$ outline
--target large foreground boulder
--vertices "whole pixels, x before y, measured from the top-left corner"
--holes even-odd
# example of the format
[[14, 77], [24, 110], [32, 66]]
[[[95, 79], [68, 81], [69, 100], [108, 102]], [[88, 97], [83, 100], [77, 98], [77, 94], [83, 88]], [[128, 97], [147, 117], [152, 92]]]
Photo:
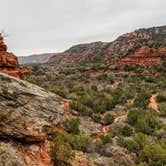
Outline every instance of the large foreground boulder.
[[64, 115], [64, 106], [65, 100], [58, 96], [52, 93], [47, 92], [43, 89], [35, 85], [29, 83], [4, 74], [0, 73], [0, 138], [10, 139], [17, 140], [25, 142], [40, 142], [45, 140], [49, 135], [54, 133], [56, 125], [64, 118], [63, 113]]

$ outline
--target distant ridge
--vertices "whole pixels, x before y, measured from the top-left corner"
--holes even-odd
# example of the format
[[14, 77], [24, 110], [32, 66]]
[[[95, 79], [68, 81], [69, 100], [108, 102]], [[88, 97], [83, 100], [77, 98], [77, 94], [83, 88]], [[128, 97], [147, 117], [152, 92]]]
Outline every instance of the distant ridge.
[[22, 56], [18, 57], [18, 60], [20, 64], [26, 64], [39, 63], [43, 63], [47, 62], [50, 57], [54, 55], [54, 53], [45, 53], [41, 54], [36, 54], [28, 56]]
[[126, 64], [133, 65], [131, 64], [138, 65], [146, 65], [150, 66], [158, 64], [161, 62], [161, 57], [166, 57], [166, 26], [160, 26], [158, 27], [144, 28], [138, 29], [132, 32], [124, 34], [120, 36], [115, 40], [111, 42], [96, 42], [76, 45], [61, 53], [49, 54], [34, 55], [27, 57], [19, 57], [19, 61], [21, 64], [30, 63], [56, 63], [62, 65], [72, 63], [106, 63], [104, 62], [114, 65], [119, 65], [123, 68]]

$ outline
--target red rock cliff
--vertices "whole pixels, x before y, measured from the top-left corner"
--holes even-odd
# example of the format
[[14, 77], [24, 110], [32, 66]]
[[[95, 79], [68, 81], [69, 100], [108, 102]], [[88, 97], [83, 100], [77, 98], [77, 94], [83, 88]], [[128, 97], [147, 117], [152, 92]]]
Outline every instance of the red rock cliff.
[[124, 58], [119, 62], [119, 66], [124, 67], [126, 65], [138, 65], [151, 66], [161, 64], [161, 58], [166, 58], [166, 48], [150, 48], [146, 46], [144, 46], [142, 47], [136, 51], [131, 55], [128, 56]]
[[20, 79], [23, 79], [23, 75], [26, 73], [30, 73], [32, 71], [29, 69], [25, 68], [21, 68], [19, 67], [17, 57], [11, 53], [7, 52], [7, 46], [5, 44], [2, 36], [0, 36], [0, 72], [2, 72], [10, 75]]

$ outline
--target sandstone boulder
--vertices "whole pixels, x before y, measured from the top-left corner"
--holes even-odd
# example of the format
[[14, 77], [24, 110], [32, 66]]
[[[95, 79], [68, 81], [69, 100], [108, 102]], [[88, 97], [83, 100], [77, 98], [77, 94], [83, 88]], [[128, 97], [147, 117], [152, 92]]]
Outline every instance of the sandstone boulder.
[[0, 67], [10, 67], [14, 68], [18, 67], [18, 64], [17, 57], [12, 54], [9, 53], [4, 51], [0, 51]]
[[37, 142], [44, 141], [49, 135], [54, 133], [56, 125], [60, 121], [64, 118], [64, 100], [60, 97], [54, 94], [46, 92], [45, 90], [35, 85], [29, 83], [4, 74], [0, 73], [0, 138], [10, 139], [14, 139], [25, 142]]

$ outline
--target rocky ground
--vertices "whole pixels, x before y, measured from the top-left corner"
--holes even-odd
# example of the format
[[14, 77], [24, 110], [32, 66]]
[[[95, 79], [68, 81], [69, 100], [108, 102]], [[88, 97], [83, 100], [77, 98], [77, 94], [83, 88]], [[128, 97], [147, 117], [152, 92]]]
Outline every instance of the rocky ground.
[[1, 109], [0, 118], [0, 136], [1, 140], [0, 147], [0, 165], [10, 166], [17, 165], [24, 166], [22, 165], [33, 166], [51, 166], [50, 150], [50, 146], [49, 137], [55, 133], [56, 125], [61, 121], [65, 119], [64, 113], [65, 111], [64, 106], [66, 101], [60, 97], [41, 88], [35, 85], [29, 83], [25, 81], [20, 80], [1, 73], [0, 76], [0, 111]]

